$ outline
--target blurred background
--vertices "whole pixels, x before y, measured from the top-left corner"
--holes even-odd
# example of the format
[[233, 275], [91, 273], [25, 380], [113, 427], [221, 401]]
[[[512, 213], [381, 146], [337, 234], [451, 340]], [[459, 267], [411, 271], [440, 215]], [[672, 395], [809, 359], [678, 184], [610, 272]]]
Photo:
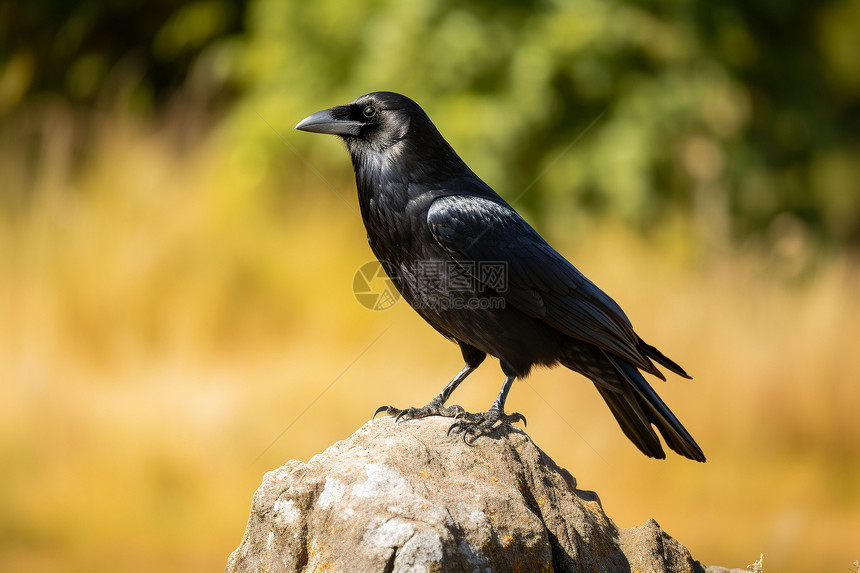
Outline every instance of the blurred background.
[[[709, 462], [697, 465], [675, 455], [662, 462], [646, 459], [627, 441], [589, 382], [566, 370], [539, 371], [514, 387], [508, 405], [528, 416], [530, 436], [587, 489], [598, 491], [605, 510], [623, 528], [654, 518], [704, 563], [744, 568], [764, 553], [765, 571], [847, 571], [860, 555], [860, 269], [860, 2], [843, 0], [808, 3], [627, 1], [527, 2], [202, 0], [0, 1], [0, 571], [219, 571], [242, 537], [253, 492], [265, 473], [292, 458], [305, 460], [360, 427], [379, 404], [422, 405], [462, 367], [459, 352], [401, 302], [387, 311], [368, 311], [352, 295], [353, 275], [372, 255], [365, 242], [348, 155], [338, 139], [292, 131], [300, 118], [374, 90], [401, 91], [419, 102], [468, 164], [526, 217], [546, 238], [625, 308], [641, 335], [683, 365], [696, 379], [652, 383], [703, 447]], [[472, 411], [488, 408], [503, 380], [496, 361], [489, 361], [454, 397]]]

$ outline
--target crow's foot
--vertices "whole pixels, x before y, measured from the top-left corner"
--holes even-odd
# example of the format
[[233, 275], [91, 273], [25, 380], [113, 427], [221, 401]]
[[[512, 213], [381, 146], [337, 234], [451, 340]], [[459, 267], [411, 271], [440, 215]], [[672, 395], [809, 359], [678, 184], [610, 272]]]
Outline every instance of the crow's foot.
[[446, 407], [440, 402], [434, 400], [424, 406], [419, 408], [412, 407], [405, 409], [400, 409], [389, 406], [380, 406], [374, 413], [371, 419], [383, 412], [390, 416], [395, 416], [395, 423], [404, 420], [409, 420], [418, 419], [434, 415], [452, 418], [457, 418], [467, 413], [464, 409], [457, 405], [453, 405]]
[[507, 414], [495, 408], [491, 408], [489, 411], [475, 414], [465, 412], [456, 417], [457, 421], [449, 427], [448, 434], [462, 432], [464, 442], [471, 445], [481, 436], [489, 435], [497, 427], [495, 423], [506, 424], [514, 424], [521, 421], [526, 425], [526, 418], [520, 413]]

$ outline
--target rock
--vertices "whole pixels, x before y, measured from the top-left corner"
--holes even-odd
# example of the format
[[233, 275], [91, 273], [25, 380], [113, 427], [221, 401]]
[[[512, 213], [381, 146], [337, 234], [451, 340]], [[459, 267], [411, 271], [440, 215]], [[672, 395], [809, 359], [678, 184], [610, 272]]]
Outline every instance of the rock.
[[[250, 516], [241, 545], [229, 556], [226, 572], [336, 571], [423, 572], [581, 571], [638, 573], [665, 572], [702, 573], [706, 571], [679, 542], [667, 535], [652, 519], [640, 527], [619, 530], [606, 515], [595, 492], [577, 489], [573, 475], [558, 466], [521, 431], [506, 425], [469, 447], [456, 435], [446, 436], [451, 420], [437, 417], [394, 424], [392, 418], [386, 417], [366, 424], [352, 435], [312, 458], [306, 465], [294, 460], [266, 474], [253, 499]], [[708, 568], [709, 573], [724, 569]]]

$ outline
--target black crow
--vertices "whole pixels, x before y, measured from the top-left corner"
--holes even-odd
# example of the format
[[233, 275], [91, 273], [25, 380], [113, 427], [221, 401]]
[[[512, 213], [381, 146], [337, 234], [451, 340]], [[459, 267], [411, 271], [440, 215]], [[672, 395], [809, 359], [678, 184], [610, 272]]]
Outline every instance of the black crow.
[[[586, 278], [535, 231], [510, 205], [469, 169], [414, 100], [392, 92], [374, 92], [358, 98], [351, 103], [315, 113], [301, 121], [294, 129], [340, 136], [345, 142], [353, 162], [361, 214], [371, 249], [404, 298], [428, 324], [460, 346], [466, 367], [425, 407], [400, 410], [389, 406], [378, 409], [408, 420], [437, 414], [457, 419], [451, 427], [471, 441], [490, 432], [496, 423], [526, 421], [521, 414], [505, 414], [505, 400], [515, 378], [526, 376], [533, 366], [560, 364], [591, 379], [628, 438], [648, 457], [666, 458], [654, 425], [671, 449], [693, 460], [705, 461], [703, 451], [643, 377], [640, 370], [666, 380], [653, 361], [683, 377], [690, 378], [681, 367], [639, 337], [618, 304]], [[444, 406], [452, 392], [489, 354], [498, 358], [506, 378], [498, 396], [487, 412], [471, 415], [458, 406]]]

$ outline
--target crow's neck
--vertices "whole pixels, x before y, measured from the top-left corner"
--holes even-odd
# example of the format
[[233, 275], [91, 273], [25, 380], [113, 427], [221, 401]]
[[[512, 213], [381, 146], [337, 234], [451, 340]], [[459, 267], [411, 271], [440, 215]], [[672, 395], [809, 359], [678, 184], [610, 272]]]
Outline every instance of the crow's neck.
[[440, 141], [428, 142], [427, 146], [411, 139], [403, 139], [385, 148], [376, 148], [362, 141], [347, 141], [355, 173], [359, 203], [365, 224], [387, 211], [404, 212], [411, 201], [417, 200], [426, 194], [439, 195], [447, 188], [449, 193], [454, 190], [448, 185], [451, 181], [475, 176], [449, 145], [440, 137]]

